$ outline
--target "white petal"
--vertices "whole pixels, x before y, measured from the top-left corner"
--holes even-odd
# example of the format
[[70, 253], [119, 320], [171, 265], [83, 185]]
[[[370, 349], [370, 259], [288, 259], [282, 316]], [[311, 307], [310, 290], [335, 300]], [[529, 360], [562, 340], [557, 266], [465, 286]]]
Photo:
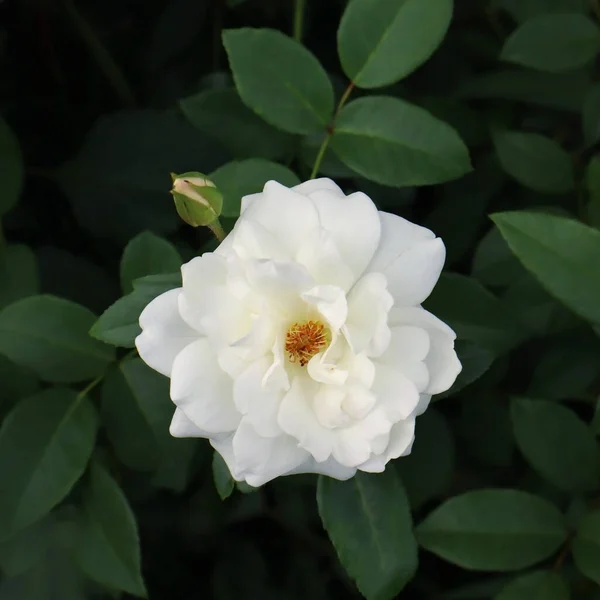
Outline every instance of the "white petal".
[[429, 332], [436, 331], [443, 333], [454, 341], [456, 335], [450, 327], [431, 313], [421, 307], [395, 306], [391, 310], [389, 316], [389, 322], [391, 327], [395, 326], [406, 325], [421, 327], [425, 329]]
[[211, 445], [221, 456], [226, 463], [233, 479], [237, 481], [244, 481], [244, 471], [238, 467], [234, 456], [233, 447], [233, 434], [224, 437], [210, 440]]
[[314, 473], [328, 476], [338, 480], [347, 480], [354, 476], [356, 472], [357, 468], [345, 467], [339, 463], [332, 457], [322, 462], [317, 462], [313, 457], [309, 457], [308, 459], [288, 474], [295, 474]]
[[305, 377], [297, 376], [293, 381], [290, 389], [284, 397], [279, 411], [278, 422], [283, 431], [296, 438], [300, 446], [308, 451], [317, 461], [322, 462], [330, 456], [332, 449], [332, 432], [321, 425], [318, 421], [312, 407], [319, 386]]
[[389, 443], [385, 451], [378, 455], [372, 457], [357, 468], [362, 471], [374, 473], [378, 473], [383, 472], [388, 462], [403, 455], [409, 454], [414, 440], [415, 421], [413, 420], [401, 421], [393, 426], [389, 436]]
[[433, 342], [431, 350], [425, 361], [429, 371], [430, 377], [430, 381], [426, 391], [430, 394], [437, 394], [446, 391], [452, 386], [462, 369], [462, 366], [454, 349], [454, 342], [439, 334], [433, 337]]
[[413, 416], [418, 416], [424, 413], [428, 407], [430, 403], [431, 399], [431, 394], [427, 394], [421, 393], [420, 396], [419, 402], [414, 412]]
[[330, 233], [345, 263], [353, 272], [355, 279], [360, 277], [370, 262], [379, 244], [381, 231], [381, 224], [377, 210], [371, 199], [360, 191], [345, 197], [341, 197], [329, 191], [315, 191], [310, 196], [319, 213], [321, 227]]
[[239, 298], [233, 296], [228, 281], [228, 263], [223, 257], [210, 253], [206, 253], [182, 266], [183, 288], [178, 300], [180, 314], [186, 323], [195, 329], [204, 333], [219, 343], [228, 343], [240, 338], [249, 330], [250, 324], [248, 312], [243, 301]]
[[296, 192], [307, 196], [318, 191], [327, 191], [344, 198], [344, 193], [337, 184], [328, 178], [319, 178], [317, 179], [312, 179], [295, 186], [291, 189]]
[[394, 307], [390, 313], [390, 322], [395, 325], [411, 324], [427, 330], [430, 338], [430, 350], [425, 360], [429, 375], [429, 385], [424, 391], [429, 394], [441, 393], [451, 387], [462, 368], [454, 349], [454, 342], [456, 335], [452, 329], [432, 314], [420, 307]]
[[344, 426], [350, 423], [350, 418], [342, 409], [342, 403], [346, 395], [345, 389], [335, 386], [321, 386], [313, 401], [313, 407], [316, 417], [321, 425], [327, 429], [331, 429]]
[[233, 437], [233, 451], [238, 468], [254, 475], [253, 482], [246, 475], [246, 480], [253, 486], [261, 485], [271, 479], [284, 474], [298, 466], [308, 457], [308, 453], [298, 447], [297, 440], [287, 435], [282, 435], [272, 438], [262, 438], [244, 418]]
[[412, 223], [401, 217], [389, 213], [379, 212], [379, 216], [381, 223], [381, 231], [380, 242], [376, 252], [367, 270], [369, 272], [380, 272], [384, 273], [388, 268], [396, 259], [413, 245], [418, 242], [426, 240], [432, 240], [436, 237], [432, 231]]
[[392, 424], [383, 411], [377, 409], [372, 411], [363, 419], [348, 428], [340, 430], [336, 436], [333, 451], [334, 458], [343, 465], [350, 467], [356, 467], [367, 460], [372, 453], [372, 442], [382, 436], [389, 434]]
[[344, 292], [339, 288], [329, 285], [318, 285], [302, 294], [302, 298], [308, 303], [314, 305], [319, 312], [327, 321], [333, 330], [339, 330], [346, 320], [348, 308]]
[[320, 383], [338, 386], [343, 385], [346, 381], [348, 377], [348, 371], [338, 368], [336, 364], [327, 362], [326, 353], [318, 353], [310, 359], [307, 365], [307, 371], [309, 376], [315, 381]]
[[284, 393], [278, 390], [269, 389], [263, 386], [262, 382], [270, 366], [270, 358], [264, 357], [251, 365], [240, 375], [235, 379], [233, 389], [234, 400], [237, 408], [245, 417], [245, 421], [249, 422], [254, 428], [258, 434], [264, 437], [274, 437], [280, 435], [282, 431], [277, 422], [277, 415]]
[[390, 442], [386, 452], [388, 460], [407, 455], [410, 453], [415, 436], [415, 419], [410, 419], [408, 420], [402, 421], [394, 425], [390, 434]]
[[148, 304], [139, 317], [139, 322], [143, 332], [134, 340], [140, 357], [152, 368], [164, 375], [170, 376], [175, 357], [189, 344], [200, 337], [199, 333], [187, 325], [180, 316], [178, 308], [178, 299], [181, 292], [181, 287], [164, 293]]
[[384, 364], [380, 363], [376, 365], [376, 374], [373, 386], [373, 391], [377, 396], [380, 403], [378, 405], [383, 407], [391, 421], [396, 422], [409, 417], [416, 407], [419, 401], [419, 393], [414, 383], [410, 380], [400, 371]]
[[425, 329], [413, 326], [398, 326], [391, 329], [391, 342], [385, 356], [391, 355], [390, 363], [392, 364], [398, 361], [423, 361], [430, 351], [430, 337]]
[[292, 258], [289, 249], [276, 234], [266, 228], [259, 222], [250, 218], [240, 218], [228, 238], [231, 237], [231, 247], [237, 256], [243, 260], [256, 259], [266, 259], [289, 260]]
[[[245, 203], [245, 210], [239, 220], [243, 223], [246, 219], [258, 224], [275, 237], [289, 255], [295, 257], [298, 249], [308, 237], [315, 236], [319, 229], [319, 217], [313, 203], [308, 197], [289, 189], [274, 181], [270, 181], [265, 184], [262, 194]], [[268, 258], [284, 258], [279, 255]]]
[[213, 433], [220, 433], [235, 430], [240, 420], [240, 414], [237, 410], [233, 401], [232, 379], [219, 367], [214, 353], [206, 339], [200, 339], [187, 346], [177, 357], [174, 362], [171, 379], [171, 397], [173, 401], [198, 428]]
[[372, 410], [376, 403], [376, 397], [367, 389], [357, 386], [353, 386], [348, 388], [347, 387], [347, 392], [343, 400], [341, 407], [343, 411], [353, 419], [357, 420], [365, 418], [368, 413]]
[[384, 352], [390, 340], [390, 332], [387, 324], [388, 314], [393, 304], [393, 298], [387, 290], [387, 280], [381, 273], [369, 273], [359, 280], [348, 296], [348, 316], [346, 322], [345, 333], [355, 353], [359, 353], [365, 350], [368, 356], [378, 356]]
[[200, 429], [190, 420], [186, 417], [182, 410], [176, 409], [170, 425], [170, 434], [174, 437], [180, 438], [199, 437], [208, 437], [207, 433]]
[[320, 230], [315, 236], [308, 238], [298, 251], [296, 259], [299, 263], [305, 266], [317, 284], [328, 284], [337, 286], [346, 292], [350, 289], [355, 280], [355, 275], [348, 265], [344, 261], [331, 235], [326, 230]]
[[414, 244], [390, 264], [383, 272], [388, 280], [388, 288], [394, 299], [395, 303], [406, 306], [415, 306], [420, 304], [429, 296], [439, 277], [445, 260], [445, 247], [440, 237], [433, 240], [420, 241]]

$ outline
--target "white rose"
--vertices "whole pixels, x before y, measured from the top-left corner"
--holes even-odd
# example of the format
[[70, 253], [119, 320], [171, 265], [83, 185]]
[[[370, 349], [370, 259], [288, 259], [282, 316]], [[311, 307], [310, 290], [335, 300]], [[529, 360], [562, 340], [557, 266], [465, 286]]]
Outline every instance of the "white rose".
[[369, 197], [359, 192], [346, 196], [330, 179], [318, 179], [289, 189], [271, 180], [260, 193], [242, 199], [242, 213], [234, 229], [214, 253], [206, 253], [182, 266], [183, 287], [162, 294], [150, 303], [139, 317], [142, 330], [135, 343], [141, 357], [150, 367], [171, 378], [171, 397], [176, 407], [170, 430], [174, 437], [207, 437], [226, 462], [234, 478], [256, 487], [282, 474], [317, 472], [339, 479], [351, 478], [357, 471], [382, 472], [388, 461], [409, 453], [414, 439], [415, 418], [425, 410], [432, 395], [448, 390], [462, 368], [454, 350], [454, 331], [420, 306], [436, 283], [445, 260], [445, 245], [430, 231], [389, 213], [379, 212]]

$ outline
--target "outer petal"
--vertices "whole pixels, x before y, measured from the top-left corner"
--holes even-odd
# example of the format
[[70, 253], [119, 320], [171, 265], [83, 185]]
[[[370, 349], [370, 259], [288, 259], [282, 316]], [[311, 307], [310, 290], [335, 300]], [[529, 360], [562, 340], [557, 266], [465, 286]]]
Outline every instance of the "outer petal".
[[331, 454], [333, 441], [332, 431], [322, 426], [318, 421], [312, 407], [312, 402], [316, 395], [319, 386], [306, 377], [296, 376], [293, 381], [290, 389], [284, 397], [279, 411], [278, 422], [283, 431], [296, 438], [300, 446], [309, 452], [319, 463], [327, 460]]
[[398, 257], [383, 271], [388, 280], [388, 288], [394, 299], [396, 304], [407, 306], [415, 306], [420, 304], [429, 296], [439, 277], [445, 260], [445, 246], [440, 238], [417, 242]]
[[388, 313], [393, 304], [393, 298], [387, 290], [386, 278], [380, 273], [369, 273], [359, 280], [348, 296], [348, 315], [345, 332], [351, 346], [356, 354], [366, 350], [367, 356], [379, 356], [384, 352], [390, 342], [390, 331], [387, 323]]
[[297, 440], [287, 435], [283, 435], [273, 438], [264, 438], [258, 435], [252, 426], [244, 419], [240, 424], [232, 439], [234, 456], [238, 468], [245, 472], [245, 479], [251, 486], [259, 486], [276, 477], [286, 474], [306, 460], [308, 453], [298, 447]]
[[277, 421], [277, 414], [285, 392], [264, 386], [263, 381], [272, 361], [265, 357], [251, 364], [241, 375], [235, 379], [233, 389], [234, 400], [237, 408], [245, 417], [245, 421], [252, 425], [257, 434], [263, 437], [274, 437], [281, 435], [282, 431]]
[[414, 383], [403, 374], [400, 370], [381, 363], [376, 365], [376, 374], [373, 386], [373, 391], [380, 401], [379, 406], [382, 406], [388, 415], [388, 418], [393, 422], [409, 418], [417, 406], [419, 401], [419, 393], [417, 388]]
[[317, 462], [313, 457], [309, 457], [308, 459], [288, 474], [294, 474], [313, 473], [325, 475], [340, 480], [347, 480], [354, 476], [357, 470], [356, 468], [343, 466], [332, 457], [322, 462]]
[[318, 211], [321, 225], [332, 237], [344, 262], [353, 272], [355, 279], [359, 278], [365, 270], [375, 253], [379, 244], [381, 231], [381, 224], [377, 210], [371, 199], [363, 193], [357, 192], [346, 197], [342, 197], [329, 191], [317, 191], [309, 194]]
[[379, 212], [379, 216], [381, 223], [381, 232], [380, 243], [372, 260], [368, 267], [368, 272], [385, 272], [392, 263], [402, 254], [417, 242], [428, 240], [432, 240], [436, 237], [433, 232], [425, 228], [412, 223], [404, 218], [389, 213]]
[[173, 437], [180, 438], [217, 438], [217, 439], [228, 436], [226, 434], [220, 434], [210, 433], [200, 429], [189, 419], [181, 409], [176, 409], [170, 425], [170, 433]]
[[393, 426], [389, 438], [389, 443], [386, 449], [382, 454], [372, 457], [357, 468], [362, 471], [376, 473], [383, 472], [388, 462], [401, 456], [409, 455], [414, 441], [415, 422], [414, 418], [409, 420], [401, 421]]
[[206, 339], [200, 339], [187, 346], [177, 357], [174, 362], [171, 378], [171, 397], [173, 401], [198, 428], [211, 433], [221, 433], [235, 430], [240, 420], [240, 414], [235, 407], [233, 400], [232, 382], [229, 376], [220, 369], [214, 353]]
[[163, 375], [170, 376], [175, 357], [188, 345], [199, 338], [200, 334], [185, 323], [179, 314], [178, 301], [181, 291], [181, 287], [167, 292], [159, 296], [147, 305], [140, 315], [139, 322], [143, 332], [134, 340], [140, 357], [151, 367]]
[[296, 192], [307, 196], [315, 192], [326, 191], [334, 194], [337, 196], [344, 197], [344, 193], [341, 189], [335, 182], [328, 178], [320, 178], [316, 179], [312, 179], [302, 183], [290, 189]]
[[[252, 198], [250, 202], [244, 202], [244, 210], [239, 223], [249, 220], [258, 224], [278, 240], [281, 245], [291, 257], [295, 257], [298, 250], [307, 238], [315, 236], [319, 229], [319, 219], [318, 214], [311, 200], [302, 194], [289, 189], [274, 181], [269, 181], [264, 185], [263, 193]], [[286, 259], [278, 255], [267, 257], [277, 259]], [[234, 246], [237, 240], [233, 239]]]
[[439, 319], [421, 307], [394, 307], [390, 313], [390, 324], [395, 325], [410, 325], [420, 327], [426, 330], [429, 334], [431, 347], [424, 361], [429, 373], [429, 384], [423, 391], [429, 395], [443, 392], [451, 387], [462, 368], [454, 349], [454, 342], [456, 335], [452, 329]]

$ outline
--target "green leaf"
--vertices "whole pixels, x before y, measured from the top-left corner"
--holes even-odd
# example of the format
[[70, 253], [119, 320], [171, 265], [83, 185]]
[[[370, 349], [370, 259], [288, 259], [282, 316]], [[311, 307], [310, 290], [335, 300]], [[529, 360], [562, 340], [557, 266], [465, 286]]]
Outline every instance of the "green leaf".
[[574, 312], [584, 318], [595, 323], [600, 323], [600, 272], [597, 267], [597, 261], [600, 254], [600, 231], [568, 218], [548, 214], [518, 211], [514, 212], [496, 213], [491, 217], [500, 230], [513, 252], [530, 272], [537, 278], [544, 288]]
[[509, 13], [515, 21], [522, 22], [537, 16], [549, 13], [568, 13], [579, 12], [583, 13], [589, 11], [589, 4], [588, 0], [493, 0], [491, 5], [495, 8], [503, 9]]
[[594, 490], [600, 486], [600, 450], [591, 431], [572, 410], [556, 403], [518, 398], [511, 402], [511, 415], [517, 444], [528, 462], [547, 480], [559, 488], [573, 492], [581, 492]]
[[592, 60], [600, 48], [600, 30], [595, 23], [583, 14], [546, 14], [535, 17], [523, 23], [507, 39], [502, 50], [500, 59], [543, 71], [555, 72], [575, 69], [583, 66]]
[[0, 354], [0, 383], [0, 407], [3, 417], [5, 412], [14, 406], [19, 399], [32, 395], [38, 391], [40, 387], [39, 382], [33, 373], [28, 369], [20, 367]]
[[292, 133], [307, 134], [324, 129], [333, 114], [334, 97], [332, 84], [320, 63], [304, 46], [276, 30], [243, 28], [223, 31], [223, 40], [229, 59], [237, 90], [244, 103], [266, 121], [281, 129]]
[[24, 172], [21, 153], [18, 141], [4, 119], [0, 116], [0, 218], [6, 213], [17, 203], [23, 186]]
[[170, 441], [169, 426], [174, 411], [174, 407], [169, 397], [169, 380], [147, 366], [138, 358], [122, 361], [118, 368], [108, 374], [103, 383], [102, 390], [102, 413], [109, 437], [121, 461], [132, 469], [153, 470], [157, 468], [162, 454], [162, 446], [165, 441]]
[[85, 494], [85, 518], [76, 549], [76, 560], [84, 572], [91, 578], [111, 588], [124, 591], [140, 597], [146, 597], [146, 592], [141, 573], [141, 563], [138, 533], [134, 516], [123, 492], [109, 474], [100, 465], [93, 465], [91, 473], [91, 480]]
[[514, 455], [515, 445], [508, 403], [503, 401], [495, 394], [487, 392], [483, 398], [479, 394], [462, 401], [460, 407], [461, 412], [458, 424], [458, 433], [464, 446], [470, 455], [483, 465], [497, 467], [509, 467], [512, 463]]
[[395, 471], [389, 468], [380, 474], [367, 474], [359, 471], [352, 479], [343, 482], [321, 476], [318, 483], [317, 498], [320, 516], [339, 557], [341, 563], [367, 600], [390, 600], [398, 594], [413, 576], [417, 567], [417, 549], [412, 530], [412, 521], [405, 491]]
[[96, 427], [95, 411], [87, 399], [68, 389], [52, 388], [21, 401], [5, 420], [0, 431], [0, 539], [5, 538], [41, 518], [65, 497], [84, 471], [94, 446]]
[[99, 340], [116, 346], [135, 347], [135, 338], [142, 332], [139, 323], [139, 317], [144, 308], [157, 296], [169, 290], [181, 285], [181, 274], [149, 276], [134, 281], [134, 291], [118, 300], [105, 311], [93, 325], [90, 331], [90, 335]]
[[459, 339], [455, 343], [455, 349], [462, 365], [462, 369], [451, 388], [445, 392], [434, 396], [435, 401], [440, 400], [446, 397], [456, 394], [464, 388], [477, 380], [490, 368], [496, 357], [494, 353], [488, 349], [475, 343]]
[[456, 332], [459, 339], [475, 343], [495, 354], [501, 354], [507, 352], [523, 340], [523, 331], [510, 312], [504, 306], [501, 301], [482, 286], [474, 279], [462, 275], [445, 273], [441, 276], [431, 295], [424, 303], [425, 308], [450, 325]]
[[289, 169], [282, 165], [262, 159], [258, 158], [241, 161], [234, 161], [224, 165], [212, 173], [210, 177], [224, 196], [223, 202], [222, 215], [226, 217], [236, 218], [240, 215], [241, 197], [262, 191], [266, 182], [270, 180], [274, 180], [288, 187], [292, 187], [300, 183], [299, 178]]
[[567, 527], [563, 517], [556, 507], [544, 499], [522, 491], [507, 489], [487, 489], [468, 492], [450, 499], [435, 510], [417, 527], [417, 539], [424, 548], [452, 563], [471, 570], [510, 571], [529, 567], [551, 556], [567, 538]]
[[31, 369], [42, 379], [52, 382], [74, 382], [83, 381], [101, 375], [114, 357], [114, 350], [89, 337], [88, 330], [96, 318], [88, 309], [66, 300], [47, 295], [26, 298], [8, 306], [0, 312], [0, 352], [17, 364]]
[[273, 127], [258, 116], [243, 103], [234, 88], [207, 90], [195, 95], [180, 100], [180, 106], [185, 116], [195, 127], [231, 152], [237, 158], [250, 158], [259, 157], [275, 160], [283, 157], [288, 154], [294, 142], [294, 137]]
[[573, 189], [574, 185], [573, 167], [568, 153], [562, 149], [557, 142], [539, 134], [514, 131], [503, 131], [494, 133], [493, 139], [496, 152], [502, 166], [507, 173], [523, 185], [537, 191], [550, 194], [558, 194], [567, 192]]
[[586, 171], [586, 185], [589, 196], [589, 202], [587, 207], [587, 211], [590, 223], [590, 224], [600, 229], [600, 156], [595, 156], [590, 159]]
[[577, 528], [576, 536], [573, 543], [573, 558], [578, 569], [586, 576], [600, 585], [600, 510], [596, 510], [587, 515], [579, 524]]
[[[487, 207], [494, 197], [501, 191], [505, 184], [506, 177], [493, 154], [488, 154], [478, 165], [477, 169], [458, 180], [449, 183], [440, 188], [435, 207], [425, 220], [424, 225], [443, 239], [446, 247], [446, 266], [450, 266], [458, 261], [473, 248], [480, 236], [482, 227], [486, 220]], [[462, 223], [460, 228], [454, 225], [458, 222]], [[470, 198], [467, 203], [464, 198]]]
[[587, 146], [591, 146], [600, 141], [600, 83], [591, 87], [585, 98], [583, 109], [583, 135]]
[[394, 463], [405, 487], [413, 511], [426, 502], [443, 494], [449, 483], [452, 476], [455, 464], [455, 445], [452, 432], [445, 417], [431, 406], [417, 421], [415, 440], [410, 454], [402, 458]]
[[46, 294], [51, 294], [81, 304], [96, 313], [101, 312], [119, 296], [119, 288], [113, 277], [108, 275], [108, 271], [83, 256], [74, 254], [52, 246], [45, 246], [37, 249], [37, 257], [39, 266], [41, 291]]
[[332, 140], [332, 147], [341, 160], [350, 168], [366, 178], [382, 184], [400, 187], [414, 185], [430, 185], [458, 178], [471, 170], [468, 150], [454, 129], [422, 109], [397, 98], [382, 96], [372, 96], [356, 100], [347, 105], [340, 113]]
[[129, 242], [125, 249], [121, 259], [120, 272], [121, 285], [124, 292], [129, 294], [133, 289], [133, 281], [147, 275], [158, 274], [168, 274], [178, 271], [182, 263], [182, 259], [176, 248], [169, 242], [150, 232], [146, 231], [138, 235]]
[[533, 398], [543, 398], [549, 400], [561, 400], [585, 395], [590, 387], [597, 378], [600, 361], [600, 340], [590, 332], [586, 335], [578, 333], [555, 341], [548, 340], [545, 344], [546, 348], [536, 359], [536, 363], [528, 389], [527, 395]]
[[527, 574], [519, 577], [507, 585], [499, 594], [495, 596], [494, 600], [570, 600], [570, 593], [566, 583], [560, 574], [549, 571], [539, 571]]
[[433, 53], [441, 43], [449, 27], [453, 10], [453, 0], [402, 0], [395, 2], [384, 0], [354, 0], [348, 4], [341, 20], [338, 32], [338, 50], [344, 73], [360, 88], [375, 88], [391, 84], [405, 77], [425, 62]]
[[76, 157], [61, 168], [59, 175], [61, 185], [65, 189], [79, 223], [96, 237], [109, 239], [124, 244], [139, 232], [146, 230], [165, 234], [174, 231], [180, 224], [173, 202], [168, 193], [172, 185], [169, 172], [181, 173], [196, 170], [200, 164], [205, 172], [212, 170], [227, 159], [225, 152], [174, 111], [132, 110], [113, 113], [98, 120], [89, 132]]
[[225, 462], [219, 453], [215, 451], [213, 455], [212, 468], [214, 484], [220, 498], [224, 500], [230, 496], [234, 489], [235, 483]]
[[39, 289], [39, 280], [37, 260], [30, 248], [24, 245], [8, 245], [0, 255], [0, 281], [3, 285], [0, 289], [0, 309], [18, 300], [38, 293]]
[[590, 85], [590, 77], [588, 72], [583, 70], [556, 74], [541, 72], [525, 69], [508, 69], [483, 74], [470, 80], [459, 89], [458, 95], [462, 98], [499, 99], [520, 102], [528, 105], [541, 106], [568, 112], [580, 113], [585, 97]]
[[0, 566], [4, 575], [8, 577], [16, 577], [28, 571], [43, 559], [49, 548], [51, 540], [52, 520], [49, 516], [17, 532], [14, 536], [0, 543]]
[[472, 274], [485, 285], [502, 287], [507, 286], [526, 273], [522, 265], [514, 255], [498, 229], [493, 227], [481, 240], [475, 251], [472, 266]]
[[523, 328], [532, 335], [544, 335], [558, 333], [577, 327], [581, 322], [575, 315], [548, 293], [534, 277], [528, 271], [523, 276], [512, 281], [502, 299], [503, 303], [515, 316]]

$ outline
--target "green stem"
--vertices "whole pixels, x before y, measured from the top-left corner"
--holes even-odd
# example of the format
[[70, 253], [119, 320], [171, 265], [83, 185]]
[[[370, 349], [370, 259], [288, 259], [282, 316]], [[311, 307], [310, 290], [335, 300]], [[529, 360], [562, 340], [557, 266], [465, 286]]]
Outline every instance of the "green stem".
[[293, 33], [294, 39], [299, 42], [302, 42], [303, 32], [304, 18], [306, 6], [305, 7], [306, 0], [295, 0], [294, 18]]
[[219, 242], [221, 242], [226, 238], [226, 234], [218, 218], [207, 226], [213, 233]]
[[79, 392], [77, 396], [77, 400], [80, 400], [88, 394], [102, 381], [104, 376], [102, 375], [100, 376], [99, 376], [88, 384], [84, 389]]
[[66, 13], [72, 23], [74, 28], [83, 42], [87, 47], [90, 53], [115, 93], [126, 107], [134, 107], [136, 103], [133, 92], [121, 70], [107, 49], [101, 41], [89, 23], [79, 11], [75, 5], [74, 0], [63, 0], [63, 4]]
[[314, 179], [318, 173], [325, 154], [335, 130], [335, 124], [340, 113], [343, 107], [349, 98], [355, 86], [354, 82], [351, 81], [341, 98], [338, 104], [330, 125], [328, 126], [326, 134], [320, 147], [311, 172], [310, 179]]

